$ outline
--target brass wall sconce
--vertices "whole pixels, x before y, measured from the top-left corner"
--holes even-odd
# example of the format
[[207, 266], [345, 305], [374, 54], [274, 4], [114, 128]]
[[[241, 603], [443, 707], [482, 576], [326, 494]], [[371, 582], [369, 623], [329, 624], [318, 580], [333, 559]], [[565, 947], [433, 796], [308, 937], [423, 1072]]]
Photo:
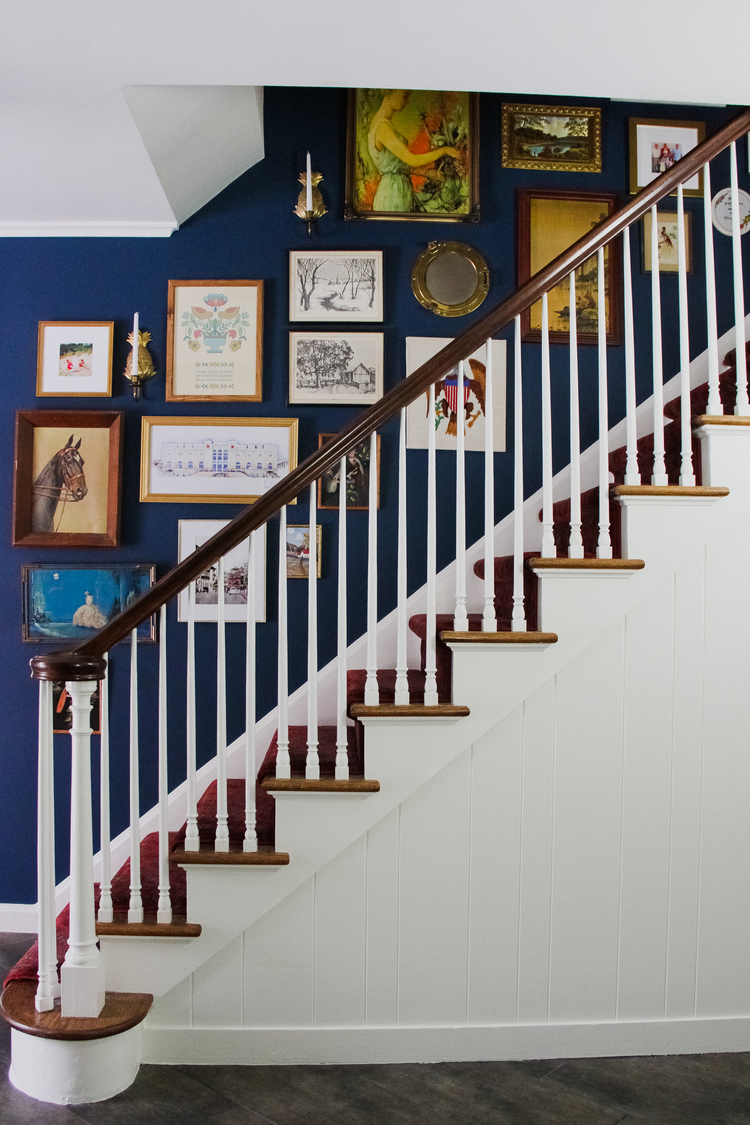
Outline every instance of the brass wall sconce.
[[430, 243], [416, 259], [411, 274], [412, 289], [417, 299], [424, 307], [440, 316], [461, 316], [475, 310], [485, 299], [489, 290], [489, 269], [482, 255], [474, 248], [464, 243], [452, 241]]
[[141, 387], [157, 373], [151, 356], [147, 349], [147, 345], [151, 339], [151, 334], [147, 331], [137, 331], [139, 343], [135, 377], [133, 373], [133, 359], [135, 350], [133, 344], [135, 331], [128, 335], [128, 341], [131, 345], [131, 351], [128, 356], [124, 373], [125, 377], [132, 385], [134, 398], [137, 402], [140, 398]]
[[303, 186], [303, 190], [299, 194], [294, 213], [307, 222], [308, 236], [312, 235], [312, 224], [327, 212], [318, 184], [323, 180], [322, 174], [312, 172], [310, 152], [307, 156], [306, 172], [300, 174], [299, 181]]

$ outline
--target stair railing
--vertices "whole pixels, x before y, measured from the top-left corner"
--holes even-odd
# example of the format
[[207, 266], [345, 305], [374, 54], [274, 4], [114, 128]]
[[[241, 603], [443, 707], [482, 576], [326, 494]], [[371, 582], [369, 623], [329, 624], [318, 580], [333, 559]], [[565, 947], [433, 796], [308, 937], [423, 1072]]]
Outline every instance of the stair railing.
[[[414, 703], [407, 661], [407, 557], [406, 408], [426, 394], [428, 414], [425, 668], [420, 704], [438, 706], [436, 545], [438, 533], [435, 433], [435, 383], [458, 367], [454, 630], [464, 633], [472, 624], [467, 613], [466, 560], [465, 420], [461, 418], [465, 360], [480, 351], [486, 366], [484, 477], [484, 588], [480, 630], [497, 631], [494, 574], [495, 472], [493, 440], [492, 338], [507, 325], [514, 324], [514, 519], [511, 633], [528, 629], [524, 605], [523, 442], [521, 314], [541, 301], [542, 558], [555, 556], [548, 291], [567, 279], [570, 287], [569, 367], [571, 500], [569, 558], [583, 558], [577, 326], [575, 270], [597, 255], [599, 311], [606, 307], [605, 248], [622, 235], [626, 422], [625, 485], [639, 485], [636, 421], [635, 344], [631, 270], [631, 228], [650, 210], [652, 265], [659, 264], [657, 202], [676, 190], [678, 230], [683, 231], [683, 185], [702, 169], [704, 177], [704, 213], [709, 372], [708, 415], [722, 415], [709, 161], [730, 148], [735, 336], [738, 390], [735, 413], [750, 414], [745, 363], [745, 310], [735, 141], [750, 130], [750, 110], [746, 110], [670, 168], [387, 393], [88, 640], [69, 651], [40, 654], [31, 659], [32, 675], [40, 681], [38, 841], [39, 881], [39, 985], [35, 1002], [39, 1011], [50, 1010], [60, 992], [55, 955], [54, 862], [51, 681], [65, 681], [73, 699], [72, 752], [70, 941], [62, 972], [62, 1015], [97, 1017], [103, 1004], [103, 967], [94, 917], [89, 708], [97, 682], [102, 681], [100, 922], [112, 922], [109, 823], [110, 798], [107, 717], [107, 655], [119, 641], [131, 640], [130, 741], [131, 884], [127, 921], [135, 925], [144, 918], [139, 871], [138, 685], [136, 628], [157, 611], [161, 618], [159, 674], [159, 896], [156, 923], [167, 924], [172, 918], [168, 878], [166, 604], [187, 589], [187, 823], [185, 851], [199, 850], [196, 767], [195, 580], [214, 564], [218, 564], [217, 687], [217, 852], [230, 849], [227, 813], [226, 674], [222, 557], [245, 540], [249, 542], [246, 635], [246, 820], [243, 850], [257, 849], [255, 817], [255, 617], [253, 569], [257, 561], [260, 529], [279, 514], [278, 661], [278, 777], [290, 777], [286, 589], [286, 505], [310, 490], [310, 533], [308, 617], [308, 735], [305, 777], [319, 778], [315, 489], [319, 477], [339, 464], [337, 683], [335, 778], [347, 779], [347, 522], [346, 483], [348, 451], [369, 440], [370, 466], [377, 465], [378, 434], [390, 421], [399, 419], [396, 651], [393, 699], [395, 706]], [[605, 316], [598, 316], [598, 558], [612, 558], [609, 518], [608, 382]], [[368, 520], [366, 705], [378, 705], [383, 695], [377, 677], [377, 479], [370, 473]], [[680, 237], [678, 269], [681, 406], [681, 486], [696, 483], [691, 448], [687, 271], [683, 241]], [[662, 315], [659, 268], [652, 268], [652, 341], [654, 466], [651, 484], [667, 485], [663, 431]]]

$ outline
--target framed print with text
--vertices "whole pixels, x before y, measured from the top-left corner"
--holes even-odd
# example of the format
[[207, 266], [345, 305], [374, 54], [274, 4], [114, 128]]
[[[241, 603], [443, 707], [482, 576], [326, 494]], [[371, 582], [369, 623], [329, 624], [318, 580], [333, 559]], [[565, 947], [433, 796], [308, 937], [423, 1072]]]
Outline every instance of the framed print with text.
[[112, 392], [112, 347], [114, 322], [52, 322], [40, 321], [38, 329], [37, 378], [36, 397], [110, 397]]

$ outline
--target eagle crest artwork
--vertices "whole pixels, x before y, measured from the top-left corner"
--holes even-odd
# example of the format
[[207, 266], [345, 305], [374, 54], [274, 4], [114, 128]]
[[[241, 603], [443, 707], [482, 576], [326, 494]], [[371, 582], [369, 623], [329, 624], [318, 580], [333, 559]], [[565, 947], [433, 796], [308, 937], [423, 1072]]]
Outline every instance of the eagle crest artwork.
[[[506, 368], [506, 341], [493, 339], [491, 357], [488, 363], [486, 346], [482, 346], [460, 365], [455, 366], [434, 384], [434, 413], [429, 408], [429, 394], [420, 395], [406, 409], [406, 449], [427, 449], [430, 443], [430, 434], [434, 435], [436, 450], [456, 450], [459, 420], [463, 413], [465, 446], [466, 453], [485, 451], [487, 414], [489, 394], [488, 378], [492, 378], [492, 413], [493, 447], [496, 453], [505, 450], [506, 411], [505, 394]], [[437, 354], [450, 341], [441, 337], [406, 337], [406, 370], [408, 376]]]
[[[480, 416], [484, 417], [485, 409], [486, 365], [471, 357], [467, 362], [473, 377], [468, 377], [464, 366], [462, 405], [466, 430], [471, 429]], [[435, 384], [435, 425], [436, 431], [444, 418], [448, 420], [446, 436], [456, 437], [459, 406], [459, 370], [457, 366], [446, 376]], [[429, 398], [427, 394], [428, 408], [429, 412]]]

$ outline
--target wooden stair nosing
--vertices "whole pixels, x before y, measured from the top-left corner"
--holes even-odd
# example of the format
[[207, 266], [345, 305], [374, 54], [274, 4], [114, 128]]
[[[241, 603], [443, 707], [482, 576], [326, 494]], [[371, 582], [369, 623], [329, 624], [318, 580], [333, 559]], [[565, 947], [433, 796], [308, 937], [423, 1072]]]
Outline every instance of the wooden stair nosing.
[[384, 717], [445, 717], [456, 718], [467, 717], [470, 713], [470, 709], [464, 705], [445, 704], [431, 705], [407, 704], [388, 704], [368, 705], [356, 703], [350, 706], [349, 711], [352, 717], [359, 718]]
[[98, 936], [158, 937], [163, 938], [168, 937], [191, 938], [199, 937], [203, 931], [200, 924], [174, 920], [170, 923], [158, 923], [153, 919], [145, 920], [141, 923], [129, 923], [125, 918], [111, 922], [96, 922], [96, 932]]
[[310, 779], [299, 777], [293, 777], [288, 779], [268, 777], [261, 783], [261, 787], [266, 791], [295, 792], [315, 792], [346, 793], [357, 792], [372, 793], [380, 791], [380, 783], [375, 780], [360, 778], [352, 778], [345, 780], [336, 780], [331, 778], [321, 779]]
[[729, 495], [729, 488], [721, 486], [681, 486], [669, 485], [665, 486], [649, 485], [614, 485], [611, 490], [612, 495], [617, 497], [624, 496], [662, 496], [685, 497], [723, 497]]
[[692, 423], [693, 427], [696, 428], [707, 425], [742, 426], [750, 426], [750, 417], [738, 415], [704, 415], [693, 416]]
[[558, 640], [557, 633], [535, 631], [519, 632], [501, 631], [503, 632], [455, 631], [441, 631], [439, 635], [441, 640], [448, 644], [507, 644], [511, 645], [548, 644], [555, 644]]
[[11, 1026], [27, 1034], [43, 1038], [63, 1040], [89, 1040], [109, 1037], [127, 1031], [144, 1020], [153, 1003], [153, 995], [145, 993], [105, 992], [105, 1006], [98, 1017], [61, 1017], [58, 999], [55, 1009], [45, 1012], [37, 1012], [35, 1005], [36, 981], [17, 980], [10, 983], [0, 997], [0, 1013]]
[[636, 559], [624, 559], [620, 558], [610, 559], [586, 558], [546, 558], [539, 557], [527, 559], [526, 564], [530, 570], [552, 569], [579, 570], [642, 570], [645, 566], [644, 560]]
[[226, 852], [215, 851], [212, 844], [205, 844], [197, 851], [187, 851], [180, 849], [173, 851], [170, 857], [171, 862], [181, 865], [222, 865], [276, 867], [288, 865], [290, 860], [289, 854], [285, 852], [263, 851], [245, 852], [235, 847]]

